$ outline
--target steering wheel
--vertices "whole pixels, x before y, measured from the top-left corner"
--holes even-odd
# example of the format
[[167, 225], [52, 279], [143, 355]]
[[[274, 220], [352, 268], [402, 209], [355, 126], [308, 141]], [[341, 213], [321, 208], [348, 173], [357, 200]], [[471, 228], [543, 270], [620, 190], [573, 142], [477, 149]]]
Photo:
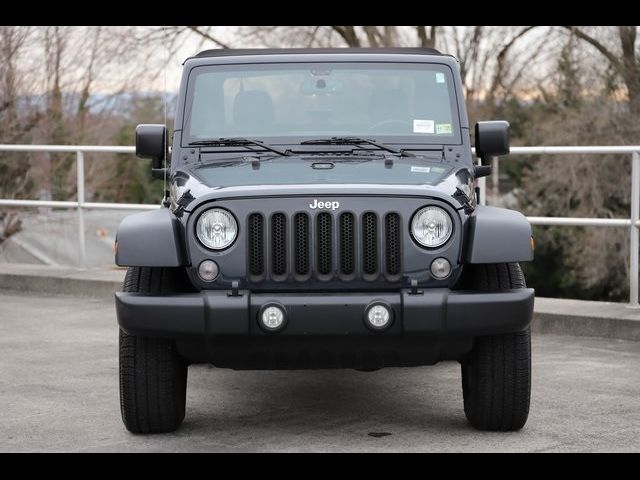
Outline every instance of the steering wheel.
[[412, 133], [412, 125], [407, 121], [399, 119], [386, 119], [378, 122], [369, 128], [369, 131], [373, 133]]

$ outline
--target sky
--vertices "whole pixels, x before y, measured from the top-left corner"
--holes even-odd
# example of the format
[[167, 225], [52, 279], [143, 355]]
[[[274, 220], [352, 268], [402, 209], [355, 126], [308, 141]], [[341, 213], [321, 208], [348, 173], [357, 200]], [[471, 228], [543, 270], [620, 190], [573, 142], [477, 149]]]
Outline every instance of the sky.
[[[182, 71], [182, 64], [187, 58], [196, 54], [203, 50], [214, 48], [210, 42], [203, 45], [201, 40], [195, 35], [185, 36], [184, 42], [173, 56], [169, 56], [166, 48], [160, 50], [157, 55], [161, 58], [160, 63], [165, 66], [163, 75], [162, 75], [150, 85], [150, 90], [175, 92], [179, 89]], [[232, 43], [237, 39], [232, 31], [233, 27], [223, 26], [219, 26], [216, 31], [217, 36], [223, 41]], [[165, 86], [165, 75], [166, 77], [166, 89]]]
[[[109, 64], [94, 82], [93, 93], [104, 95], [119, 92], [123, 85], [123, 81], [132, 78], [136, 81], [129, 84], [128, 91], [164, 91], [175, 93], [179, 87], [184, 60], [202, 50], [215, 47], [211, 42], [203, 42], [199, 36], [194, 34], [182, 34], [179, 47], [171, 56], [163, 44], [157, 42], [152, 45], [137, 44], [130, 42], [124, 56], [115, 55], [106, 58]], [[535, 45], [544, 45], [544, 52], [536, 58], [535, 62], [525, 62], [524, 83], [531, 83], [535, 86], [541, 80], [551, 74], [548, 67], [554, 63], [556, 52], [552, 40], [540, 42], [540, 37], [548, 34], [547, 30], [543, 27], [527, 34], [517, 45], [513, 51], [519, 51], [525, 56], [535, 49]], [[97, 27], [75, 27], [73, 47], [77, 54], [69, 58], [63, 68], [65, 77], [71, 79], [62, 87], [66, 91], [77, 89], [81, 85], [85, 70], [77, 65], [81, 62], [87, 62], [89, 57], [86, 44]], [[38, 72], [30, 76], [35, 80], [22, 86], [23, 93], [28, 94], [47, 92], [50, 87], [50, 78], [43, 74], [43, 58], [47, 58], [44, 53], [42, 40], [45, 27], [33, 27], [40, 40], [27, 50], [24, 65], [25, 72]], [[238, 38], [237, 27], [214, 26], [214, 35], [229, 45], [242, 47], [257, 46], [249, 44], [246, 37]], [[129, 29], [142, 34], [149, 31], [149, 27], [116, 27], [102, 27], [116, 37]], [[447, 27], [448, 36], [439, 36], [439, 48], [446, 52], [454, 51], [454, 42], [451, 36], [451, 27]], [[517, 28], [515, 27], [485, 27], [500, 36], [500, 30]], [[140, 59], [149, 55], [152, 65], [146, 69]], [[109, 50], [108, 36], [103, 40], [105, 50]], [[461, 32], [469, 27], [453, 27], [455, 32]], [[409, 30], [408, 34], [415, 35], [411, 27], [402, 27]], [[162, 38], [157, 33], [162, 27], [156, 25], [156, 36]], [[483, 69], [491, 72], [491, 66]], [[286, 34], [286, 27], [281, 27]], [[482, 71], [481, 77], [487, 75]]]

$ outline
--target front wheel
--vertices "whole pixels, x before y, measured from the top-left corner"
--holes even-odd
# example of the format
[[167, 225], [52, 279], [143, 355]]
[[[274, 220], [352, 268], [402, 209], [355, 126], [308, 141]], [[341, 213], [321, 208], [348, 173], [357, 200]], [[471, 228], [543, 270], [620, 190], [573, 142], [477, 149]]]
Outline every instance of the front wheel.
[[[531, 382], [531, 340], [530, 328], [520, 332], [476, 338], [473, 349], [469, 356], [461, 362], [463, 394], [465, 415], [472, 426], [480, 430], [505, 431], [519, 430], [525, 425], [529, 413]], [[474, 266], [472, 281], [473, 286], [476, 290], [491, 291], [519, 288], [525, 288], [525, 280], [519, 265], [515, 263]]]
[[[133, 433], [161, 433], [175, 431], [183, 421], [185, 414], [187, 375], [187, 362], [180, 356], [172, 340], [128, 334], [120, 329], [119, 342], [119, 353], [120, 401], [122, 418], [126, 428]], [[175, 273], [171, 269], [130, 267], [126, 275], [123, 290], [157, 295], [173, 289], [172, 282]]]

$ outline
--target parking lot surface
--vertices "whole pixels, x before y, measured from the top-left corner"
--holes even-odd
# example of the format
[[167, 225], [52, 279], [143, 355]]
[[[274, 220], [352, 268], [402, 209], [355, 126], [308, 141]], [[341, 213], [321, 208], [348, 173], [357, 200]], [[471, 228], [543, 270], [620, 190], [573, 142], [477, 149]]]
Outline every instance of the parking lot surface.
[[640, 342], [584, 337], [537, 335], [533, 337], [533, 395], [529, 420], [523, 431], [511, 433], [478, 432], [468, 426], [463, 413], [459, 365], [455, 362], [410, 369], [386, 369], [371, 373], [323, 370], [317, 371], [239, 372], [198, 365], [189, 368], [186, 420], [181, 428], [173, 434], [143, 436], [129, 434], [121, 423], [118, 396], [117, 329], [113, 302], [109, 300], [0, 291], [0, 414], [0, 451], [112, 451], [135, 452], [209, 451], [348, 451], [502, 451], [525, 452], [589, 451], [640, 451]]

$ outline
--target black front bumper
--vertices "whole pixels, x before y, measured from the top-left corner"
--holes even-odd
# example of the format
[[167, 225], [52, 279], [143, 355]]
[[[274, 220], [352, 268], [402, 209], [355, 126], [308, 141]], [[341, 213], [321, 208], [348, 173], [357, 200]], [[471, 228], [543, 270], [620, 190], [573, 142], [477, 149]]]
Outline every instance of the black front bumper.
[[[218, 366], [237, 368], [304, 368], [347, 367], [369, 369], [391, 366], [430, 364], [442, 360], [459, 358], [470, 350], [474, 337], [520, 331], [530, 324], [533, 312], [534, 289], [520, 289], [491, 293], [437, 289], [425, 289], [416, 293], [406, 290], [394, 292], [319, 293], [258, 293], [240, 290], [236, 297], [225, 291], [203, 291], [199, 293], [159, 296], [120, 292], [116, 293], [116, 308], [119, 326], [130, 334], [172, 338], [176, 340], [181, 353], [194, 362], [210, 362]], [[265, 333], [258, 324], [258, 314], [262, 305], [278, 302], [287, 312], [287, 328], [277, 333]], [[365, 324], [364, 315], [367, 306], [379, 301], [391, 307], [395, 320], [388, 329], [381, 332], [372, 331]]]

